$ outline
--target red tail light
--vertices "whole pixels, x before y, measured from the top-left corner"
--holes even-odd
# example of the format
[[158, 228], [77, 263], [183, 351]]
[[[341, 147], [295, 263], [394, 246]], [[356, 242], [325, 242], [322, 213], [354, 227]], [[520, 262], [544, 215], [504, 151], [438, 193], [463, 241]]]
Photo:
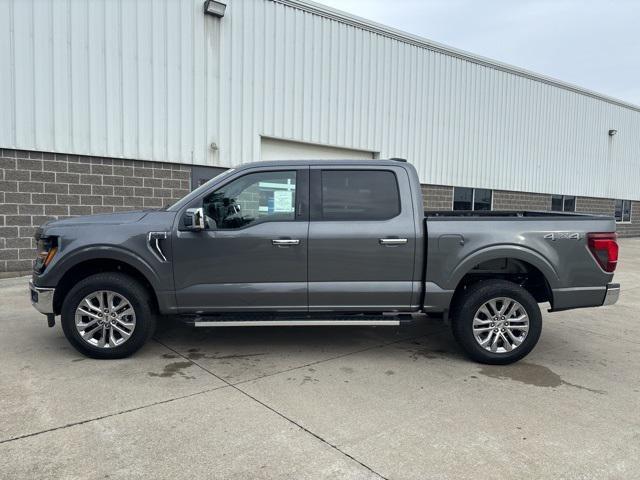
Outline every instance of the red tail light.
[[589, 249], [596, 260], [605, 272], [614, 272], [616, 268], [617, 264], [619, 248], [616, 240], [618, 235], [615, 233], [588, 233], [587, 237]]

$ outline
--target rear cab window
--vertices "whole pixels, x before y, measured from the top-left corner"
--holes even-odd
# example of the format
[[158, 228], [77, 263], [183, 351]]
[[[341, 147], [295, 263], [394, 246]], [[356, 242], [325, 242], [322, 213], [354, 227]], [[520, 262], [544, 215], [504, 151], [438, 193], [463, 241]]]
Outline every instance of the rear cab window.
[[388, 220], [399, 215], [401, 211], [401, 203], [397, 178], [394, 172], [387, 170], [351, 170], [345, 169], [327, 170], [323, 169], [320, 174], [320, 185], [319, 220], [336, 221], [377, 221]]

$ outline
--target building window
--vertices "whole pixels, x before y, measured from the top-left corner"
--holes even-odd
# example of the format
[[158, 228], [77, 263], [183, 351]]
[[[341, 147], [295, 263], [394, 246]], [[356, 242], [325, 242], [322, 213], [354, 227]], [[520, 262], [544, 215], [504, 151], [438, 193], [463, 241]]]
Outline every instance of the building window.
[[491, 210], [492, 202], [492, 190], [486, 189], [478, 189], [462, 187], [454, 187], [454, 193], [453, 210]]
[[615, 200], [615, 216], [616, 222], [623, 223], [631, 223], [631, 201], [627, 200]]
[[552, 206], [551, 210], [554, 211], [575, 212], [576, 202], [575, 196], [552, 195]]

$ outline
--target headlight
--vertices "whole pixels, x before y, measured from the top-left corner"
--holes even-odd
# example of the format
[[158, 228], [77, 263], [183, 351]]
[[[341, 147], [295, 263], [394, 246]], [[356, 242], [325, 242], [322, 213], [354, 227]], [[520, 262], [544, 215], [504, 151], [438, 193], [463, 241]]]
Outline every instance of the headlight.
[[56, 237], [39, 237], [37, 240], [37, 252], [34, 267], [34, 271], [37, 273], [42, 273], [49, 264], [57, 252], [58, 246]]

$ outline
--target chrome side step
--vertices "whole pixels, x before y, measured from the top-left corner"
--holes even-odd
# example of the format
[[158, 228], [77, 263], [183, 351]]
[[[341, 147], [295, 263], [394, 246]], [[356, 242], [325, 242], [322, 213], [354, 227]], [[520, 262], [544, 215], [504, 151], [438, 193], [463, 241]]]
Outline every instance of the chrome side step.
[[295, 319], [290, 320], [228, 320], [206, 321], [193, 321], [194, 327], [244, 327], [267, 326], [360, 326], [398, 326], [402, 323], [399, 319], [381, 320], [339, 320]]

